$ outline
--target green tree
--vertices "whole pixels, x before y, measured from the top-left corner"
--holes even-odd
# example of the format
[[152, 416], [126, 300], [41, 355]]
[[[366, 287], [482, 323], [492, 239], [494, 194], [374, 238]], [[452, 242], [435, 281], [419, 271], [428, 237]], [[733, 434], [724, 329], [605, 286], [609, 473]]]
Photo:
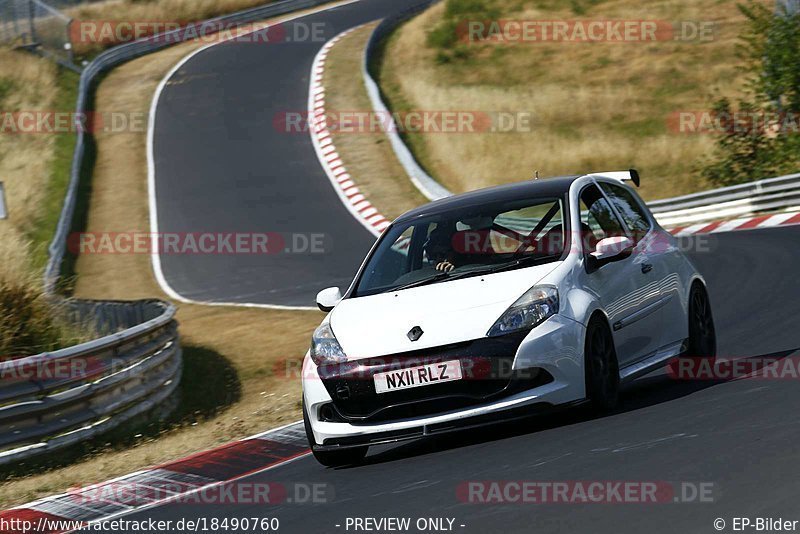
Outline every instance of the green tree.
[[728, 99], [721, 99], [714, 103], [714, 112], [722, 123], [735, 115], [754, 117], [752, 121], [731, 122], [724, 129], [718, 142], [714, 160], [703, 169], [703, 175], [717, 185], [729, 185], [796, 171], [800, 168], [800, 145], [797, 128], [800, 116], [800, 13], [789, 13], [784, 10], [776, 12], [765, 4], [753, 2], [738, 6], [749, 22], [741, 37], [739, 52], [751, 74], [747, 89], [747, 96], [734, 112]]

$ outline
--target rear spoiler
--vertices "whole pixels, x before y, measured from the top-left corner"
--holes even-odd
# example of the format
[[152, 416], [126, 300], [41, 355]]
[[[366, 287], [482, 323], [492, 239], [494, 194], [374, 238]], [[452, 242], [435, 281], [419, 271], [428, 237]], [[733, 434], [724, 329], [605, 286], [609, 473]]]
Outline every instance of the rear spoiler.
[[630, 168], [632, 169], [629, 169], [630, 176], [630, 180], [634, 183], [637, 188], [640, 186], [640, 177], [638, 172], [636, 169]]
[[605, 172], [591, 173], [591, 174], [608, 178], [615, 179], [621, 182], [631, 181], [638, 188], [640, 185], [640, 175], [636, 169], [631, 168], [627, 171], [619, 171]]

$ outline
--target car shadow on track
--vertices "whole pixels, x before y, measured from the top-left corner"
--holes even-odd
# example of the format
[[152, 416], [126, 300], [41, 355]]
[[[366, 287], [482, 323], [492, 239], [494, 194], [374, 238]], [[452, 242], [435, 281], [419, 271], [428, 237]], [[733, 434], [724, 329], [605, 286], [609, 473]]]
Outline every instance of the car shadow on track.
[[[656, 371], [624, 386], [620, 407], [608, 413], [598, 414], [585, 405], [569, 408], [558, 408], [524, 419], [519, 419], [492, 425], [490, 432], [476, 432], [468, 429], [408, 442], [368, 456], [360, 465], [364, 466], [395, 461], [442, 451], [496, 441], [586, 422], [610, 416], [622, 414], [673, 401], [728, 382], [746, 380], [745, 378], [699, 380], [691, 379], [676, 379], [665, 369]], [[799, 351], [800, 349], [791, 349], [774, 353], [745, 357], [752, 364], [751, 371], [759, 371], [759, 362], [768, 363], [783, 359]]]

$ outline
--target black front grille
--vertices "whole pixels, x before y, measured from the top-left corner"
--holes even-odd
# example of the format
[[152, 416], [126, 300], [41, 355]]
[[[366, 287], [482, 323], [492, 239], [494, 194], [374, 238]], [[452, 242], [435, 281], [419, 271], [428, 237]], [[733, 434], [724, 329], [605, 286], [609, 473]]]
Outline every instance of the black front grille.
[[[436, 414], [484, 403], [496, 398], [544, 384], [553, 379], [549, 374], [540, 369], [512, 371], [515, 354], [527, 331], [494, 338], [484, 338], [474, 341], [346, 363], [320, 366], [319, 373], [337, 412], [343, 420], [353, 423], [371, 423]], [[376, 373], [457, 359], [461, 362], [463, 379], [384, 393], [376, 393], [373, 378]]]

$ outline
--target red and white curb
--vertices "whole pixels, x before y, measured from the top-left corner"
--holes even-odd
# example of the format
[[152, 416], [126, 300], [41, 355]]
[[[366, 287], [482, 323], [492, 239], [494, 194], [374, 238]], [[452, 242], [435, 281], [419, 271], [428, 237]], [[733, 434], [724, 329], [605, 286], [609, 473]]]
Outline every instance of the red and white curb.
[[689, 226], [681, 226], [668, 229], [669, 232], [678, 237], [702, 234], [710, 234], [764, 228], [771, 228], [779, 226], [784, 226], [800, 224], [800, 213], [796, 212], [769, 215], [753, 216], [751, 217], [700, 223]]
[[102, 483], [71, 490], [64, 494], [50, 497], [11, 509], [0, 513], [0, 533], [11, 534], [47, 533], [54, 534], [73, 531], [93, 523], [115, 519], [132, 513], [187, 498], [186, 503], [203, 502], [201, 498], [193, 500], [189, 497], [222, 486], [287, 463], [310, 453], [302, 422], [297, 422], [253, 437], [234, 442], [224, 446]]
[[321, 164], [341, 200], [354, 217], [376, 236], [380, 235], [390, 223], [364, 195], [353, 180], [334, 144], [333, 137], [326, 116], [326, 96], [324, 84], [325, 66], [329, 52], [342, 38], [361, 27], [359, 26], [350, 29], [336, 36], [323, 46], [313, 62], [308, 106], [311, 138]]

